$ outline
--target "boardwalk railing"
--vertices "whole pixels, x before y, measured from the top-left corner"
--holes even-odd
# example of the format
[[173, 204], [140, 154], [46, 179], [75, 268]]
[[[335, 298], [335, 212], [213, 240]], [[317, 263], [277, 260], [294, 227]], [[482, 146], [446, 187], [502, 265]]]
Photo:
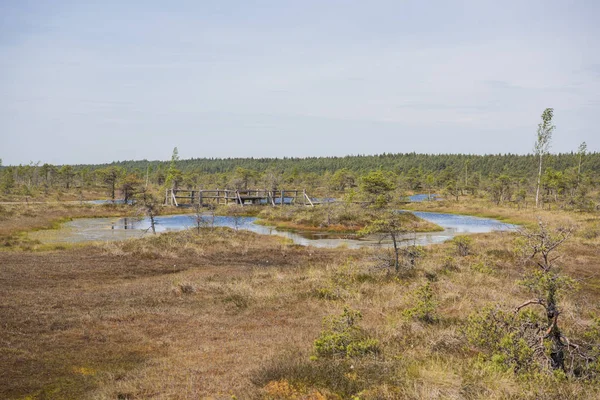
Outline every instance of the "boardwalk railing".
[[201, 206], [237, 204], [242, 206], [247, 205], [281, 205], [302, 204], [308, 206], [313, 206], [317, 203], [309, 197], [305, 190], [276, 190], [254, 189], [242, 190], [220, 189], [209, 190], [199, 189], [195, 190], [183, 189], [167, 189], [165, 193], [165, 204], [175, 206], [186, 206], [199, 205]]

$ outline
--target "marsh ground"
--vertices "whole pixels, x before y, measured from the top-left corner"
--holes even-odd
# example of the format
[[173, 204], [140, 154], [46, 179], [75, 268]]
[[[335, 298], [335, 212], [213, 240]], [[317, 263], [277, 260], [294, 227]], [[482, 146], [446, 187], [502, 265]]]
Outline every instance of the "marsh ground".
[[[514, 257], [511, 233], [476, 235], [469, 256], [459, 257], [451, 243], [429, 247], [413, 272], [398, 277], [373, 267], [373, 254], [365, 250], [319, 249], [292, 245], [277, 238], [224, 229], [206, 230], [199, 235], [188, 232], [170, 233], [138, 240], [36, 251], [18, 246], [0, 252], [0, 392], [1, 398], [102, 399], [257, 398], [468, 398], [598, 398], [598, 385], [575, 380], [557, 381], [551, 376], [523, 377], [487, 362], [466, 342], [462, 329], [469, 315], [489, 304], [512, 308], [531, 296], [517, 282], [525, 267]], [[565, 330], [574, 337], [590, 325], [600, 310], [600, 228], [598, 215], [553, 212], [542, 215], [563, 223], [572, 222], [580, 225], [578, 233], [564, 245], [562, 262], [565, 272], [579, 280], [580, 289], [563, 302]], [[360, 324], [365, 334], [379, 342], [379, 353], [356, 358], [315, 358], [314, 340], [321, 334], [323, 316], [340, 314], [346, 307], [362, 312]], [[408, 317], [405, 311], [415, 305], [415, 292], [429, 282], [433, 292], [436, 320], [430, 323]], [[530, 222], [536, 219], [531, 210], [518, 213], [508, 210], [505, 217]]]

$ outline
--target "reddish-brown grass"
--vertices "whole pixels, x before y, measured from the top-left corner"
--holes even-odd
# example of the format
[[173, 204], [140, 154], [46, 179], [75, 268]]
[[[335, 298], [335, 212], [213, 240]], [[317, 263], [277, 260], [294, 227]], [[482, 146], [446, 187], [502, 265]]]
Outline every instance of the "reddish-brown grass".
[[[596, 398], [600, 393], [597, 385], [572, 380], [553, 387], [544, 381], [525, 380], [477, 362], [477, 354], [467, 346], [461, 328], [468, 315], [487, 304], [499, 304], [510, 309], [531, 296], [516, 282], [525, 270], [512, 251], [513, 234], [497, 233], [474, 236], [471, 255], [459, 258], [452, 243], [429, 247], [412, 275], [396, 277], [371, 269], [371, 256], [368, 250], [320, 249], [292, 245], [279, 238], [215, 228], [196, 235], [190, 232], [171, 233], [143, 239], [73, 248], [57, 251], [6, 251], [0, 253], [0, 398], [105, 399], [236, 398], [334, 398], [341, 393], [363, 393], [361, 398]], [[600, 310], [600, 280], [598, 276], [600, 236], [577, 234], [562, 248], [564, 271], [580, 281], [581, 289], [560, 303], [564, 310], [561, 323], [566, 333], [577, 335]], [[382, 353], [376, 357], [352, 360], [309, 360], [324, 316], [340, 313], [347, 306], [362, 311], [361, 327], [381, 343]], [[431, 282], [436, 302], [437, 323], [429, 324], [407, 318], [404, 311], [414, 305], [413, 293], [426, 282]], [[574, 219], [582, 230], [596, 229], [597, 216], [560, 213], [555, 219]]]

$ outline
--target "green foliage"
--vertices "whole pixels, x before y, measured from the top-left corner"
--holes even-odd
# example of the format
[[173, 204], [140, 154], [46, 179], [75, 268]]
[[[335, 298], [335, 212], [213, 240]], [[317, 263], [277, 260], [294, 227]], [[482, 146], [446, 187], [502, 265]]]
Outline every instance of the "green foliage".
[[451, 256], [446, 256], [448, 257], [445, 257], [441, 266], [441, 270], [444, 272], [457, 271], [459, 268], [455, 258]]
[[315, 340], [314, 345], [315, 351], [318, 356], [325, 357], [359, 357], [370, 354], [375, 354], [379, 353], [380, 349], [378, 340], [368, 337], [362, 329], [356, 325], [362, 317], [360, 311], [345, 308], [343, 313], [338, 316], [331, 316], [325, 317], [323, 324], [324, 328], [319, 337]]
[[166, 188], [172, 188], [176, 189], [183, 180], [183, 176], [182, 171], [177, 168], [177, 164], [179, 160], [178, 149], [176, 146], [173, 151], [166, 178], [166, 179], [164, 184]]
[[283, 228], [289, 228], [294, 229], [299, 228], [312, 229], [310, 228], [338, 231], [355, 231], [357, 226], [363, 226], [369, 223], [372, 219], [376, 217], [374, 210], [362, 207], [358, 204], [339, 203], [326, 204], [315, 207], [304, 207], [303, 205], [283, 207], [262, 207], [258, 216], [262, 220], [269, 221]]
[[489, 306], [470, 316], [462, 330], [469, 343], [485, 355], [490, 362], [502, 370], [512, 370], [518, 372], [533, 371], [539, 368], [534, 356], [533, 344], [537, 343], [537, 335], [541, 321], [537, 315], [531, 312], [522, 312], [516, 315], [497, 308]]
[[[106, 182], [98, 170], [119, 169], [128, 174], [133, 174], [149, 184], [151, 188], [166, 187], [177, 186], [189, 188], [229, 188], [250, 186], [272, 189], [278, 187], [307, 189], [310, 195], [317, 197], [332, 196], [331, 190], [343, 192], [349, 201], [370, 201], [376, 208], [391, 200], [394, 188], [440, 194], [446, 187], [449, 198], [486, 189], [493, 198], [494, 183], [503, 175], [509, 177], [509, 192], [502, 194], [503, 201], [515, 198], [521, 206], [527, 204], [526, 197], [530, 195], [537, 177], [539, 158], [535, 154], [523, 155], [432, 155], [411, 153], [405, 154], [385, 154], [365, 156], [289, 158], [232, 158], [222, 159], [210, 158], [181, 160], [176, 152], [170, 161], [124, 161], [101, 165], [73, 165], [62, 171], [69, 172], [69, 186], [89, 188], [108, 185], [112, 196], [112, 184]], [[554, 154], [550, 157], [544, 157], [544, 165], [563, 174], [558, 192], [552, 182], [545, 187], [552, 192], [545, 200], [560, 203], [561, 207], [583, 210], [594, 210], [599, 200], [592, 197], [600, 171], [600, 153], [579, 152], [575, 153]], [[31, 164], [0, 168], [0, 182], [11, 179], [4, 175], [12, 171], [12, 185], [2, 185], [6, 195], [29, 193], [35, 197], [39, 189], [46, 193], [66, 186], [65, 175], [60, 175], [61, 166]], [[520, 193], [516, 197], [510, 193]], [[359, 185], [361, 190], [354, 190]]]
[[495, 179], [492, 183], [488, 189], [491, 199], [494, 202], [498, 205], [505, 201], [511, 200], [513, 191], [513, 184], [511, 179], [507, 174], [502, 174]]
[[125, 170], [121, 168], [112, 166], [106, 168], [100, 169], [96, 171], [96, 175], [99, 176], [101, 181], [108, 186], [108, 192], [112, 200], [116, 199], [115, 198], [115, 191], [118, 180], [125, 174]]
[[381, 170], [373, 171], [362, 177], [360, 185], [360, 188], [363, 192], [374, 195], [379, 195], [386, 194], [395, 189], [395, 185]]
[[343, 296], [342, 291], [338, 288], [330, 286], [325, 287], [317, 288], [314, 293], [315, 293], [316, 297], [326, 300], [338, 300], [342, 298]]
[[356, 187], [356, 177], [353, 172], [346, 168], [341, 168], [335, 172], [331, 178], [329, 185], [333, 190], [342, 191], [348, 188]]
[[577, 289], [577, 282], [573, 279], [567, 276], [561, 274], [555, 271], [551, 271], [545, 272], [541, 270], [536, 270], [527, 274], [519, 283], [537, 296], [537, 298], [546, 299], [550, 302], [556, 302], [562, 299], [567, 294], [572, 291]]
[[147, 190], [143, 188], [136, 196], [137, 203], [141, 214], [147, 216], [150, 220], [150, 228], [155, 235], [156, 233], [156, 225], [157, 223], [155, 218], [160, 214], [160, 203], [159, 199]]
[[457, 253], [459, 256], [463, 257], [469, 255], [471, 247], [473, 241], [472, 237], [464, 235], [458, 235], [460, 236], [456, 236], [452, 239], [452, 243], [454, 243], [456, 247]]
[[400, 245], [404, 235], [408, 233], [416, 231], [416, 223], [409, 214], [393, 211], [390, 211], [379, 214], [377, 219], [374, 220], [358, 233], [364, 235], [374, 234], [381, 235], [384, 240], [386, 238], [391, 239], [393, 246], [393, 252], [392, 257], [385, 257], [383, 267], [393, 267], [396, 273], [400, 273], [402, 268], [406, 272], [415, 268], [417, 259], [421, 257], [424, 253], [421, 247], [417, 246], [410, 246], [402, 248]]
[[390, 192], [394, 190], [396, 187], [393, 181], [381, 170], [375, 170], [377, 171], [372, 171], [361, 178], [360, 185], [360, 189], [367, 200], [373, 203], [374, 207], [380, 209], [386, 206], [391, 199]]
[[356, 268], [352, 263], [347, 263], [337, 267], [332, 271], [329, 283], [325, 286], [316, 289], [314, 293], [318, 298], [326, 300], [339, 300], [348, 297], [352, 291], [352, 287], [357, 281], [360, 276], [357, 272]]
[[553, 114], [553, 108], [546, 108], [542, 114], [542, 122], [538, 126], [537, 134], [537, 138], [535, 146], [535, 150], [537, 155], [542, 155], [548, 152], [553, 131], [555, 130], [555, 126], [552, 124]]
[[9, 194], [15, 186], [15, 184], [13, 168], [6, 168], [1, 171], [2, 175], [0, 179], [0, 191], [2, 191], [2, 193]]
[[412, 295], [414, 303], [414, 307], [404, 310], [403, 315], [407, 317], [422, 321], [422, 322], [431, 323], [436, 322], [438, 318], [435, 312], [437, 304], [434, 298], [434, 294], [430, 282], [427, 282], [426, 284], [418, 288]]
[[489, 274], [493, 272], [494, 270], [487, 260], [483, 259], [475, 262], [470, 265], [470, 268], [474, 271], [485, 274]]
[[538, 175], [535, 202], [537, 208], [539, 205], [539, 198], [542, 176], [542, 164], [543, 156], [548, 153], [552, 136], [555, 127], [552, 123], [553, 113], [553, 108], [546, 108], [542, 115], [542, 122], [538, 125], [537, 138], [534, 149], [536, 154], [539, 158]]

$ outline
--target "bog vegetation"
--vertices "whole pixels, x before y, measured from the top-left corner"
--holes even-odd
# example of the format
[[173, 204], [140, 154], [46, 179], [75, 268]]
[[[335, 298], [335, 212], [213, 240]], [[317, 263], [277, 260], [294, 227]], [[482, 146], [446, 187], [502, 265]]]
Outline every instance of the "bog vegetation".
[[[184, 398], [323, 399], [501, 399], [600, 398], [600, 199], [598, 189], [600, 155], [581, 146], [575, 154], [548, 154], [552, 113], [544, 113], [534, 155], [428, 155], [408, 154], [296, 159], [179, 159], [175, 150], [170, 162], [131, 161], [99, 166], [13, 165], [0, 169], [0, 362], [0, 397], [10, 399], [145, 399]], [[48, 245], [28, 238], [29, 230], [56, 228], [60, 222], [76, 217], [143, 215], [150, 217], [171, 212], [191, 212], [198, 223], [191, 229], [124, 241], [75, 245]], [[337, 199], [315, 207], [283, 206], [174, 209], [161, 206], [165, 189], [175, 187], [204, 188], [305, 188], [314, 196]], [[353, 250], [302, 247], [280, 238], [206, 225], [201, 217], [207, 213], [251, 214], [280, 227], [378, 236], [391, 242], [390, 247]], [[412, 215], [396, 211], [400, 208], [491, 216], [520, 224], [519, 231], [457, 236], [445, 244], [422, 247], [404, 241], [406, 233], [437, 229]], [[440, 200], [406, 204], [406, 196], [414, 193], [437, 194]], [[121, 199], [123, 204], [94, 205], [83, 201], [102, 198]]]
[[[537, 200], [538, 205], [587, 210], [592, 209], [599, 200], [593, 196], [600, 174], [600, 153], [588, 153], [584, 143], [576, 152], [563, 154], [544, 154], [541, 148], [539, 155], [453, 155], [387, 154], [372, 156], [266, 159], [198, 159], [180, 160], [175, 149], [171, 162], [147, 161], [126, 161], [103, 165], [69, 165], [57, 166], [32, 162], [28, 165], [0, 167], [0, 194], [3, 200], [43, 199], [78, 200], [91, 195], [95, 197], [128, 200], [143, 188], [155, 188], [160, 196], [165, 196], [158, 188], [218, 189], [239, 189], [256, 188], [272, 189], [291, 188], [306, 189], [312, 196], [344, 198], [354, 202], [363, 201], [384, 203], [390, 199], [416, 192], [442, 195], [456, 199], [466, 195], [485, 197], [497, 205], [508, 203], [528, 207]], [[543, 154], [543, 164], [538, 161]]]

